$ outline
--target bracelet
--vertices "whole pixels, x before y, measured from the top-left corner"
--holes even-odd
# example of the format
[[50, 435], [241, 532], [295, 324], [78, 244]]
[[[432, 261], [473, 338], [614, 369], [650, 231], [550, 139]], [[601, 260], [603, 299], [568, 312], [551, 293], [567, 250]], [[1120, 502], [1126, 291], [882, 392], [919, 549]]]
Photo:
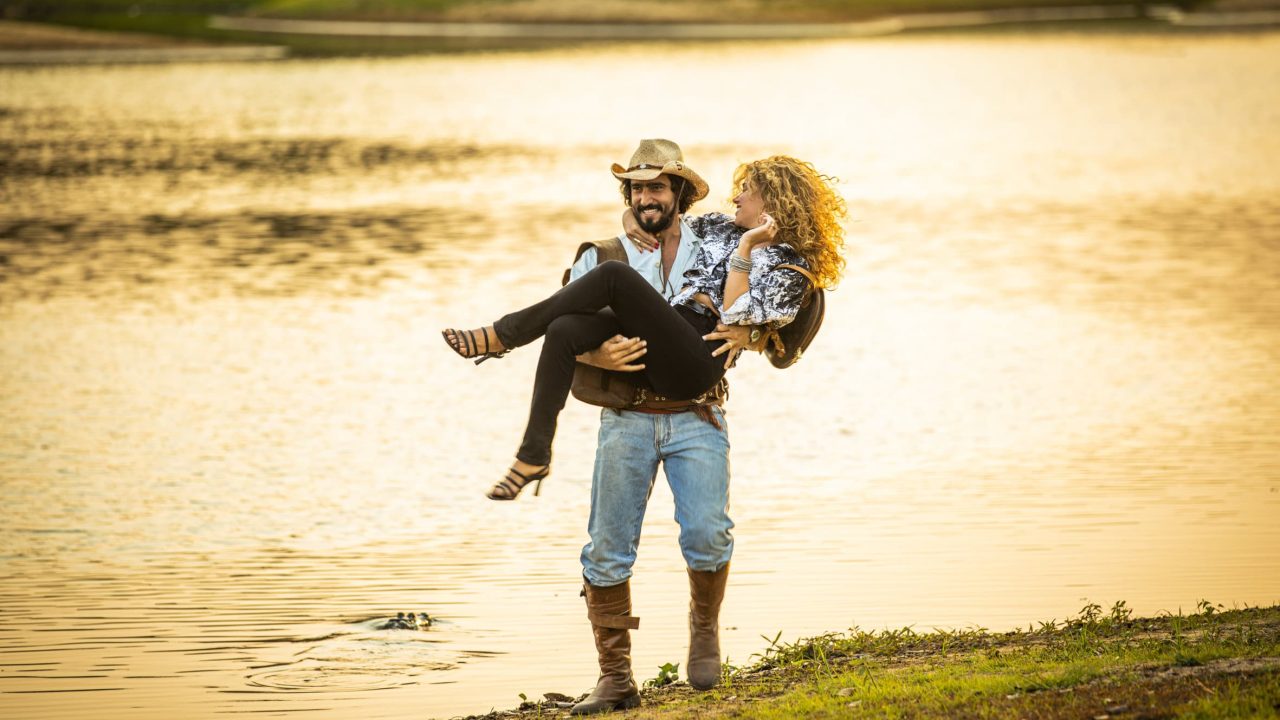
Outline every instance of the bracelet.
[[729, 270], [732, 271], [750, 273], [753, 264], [751, 260], [742, 258], [735, 254], [730, 256], [729, 263]]

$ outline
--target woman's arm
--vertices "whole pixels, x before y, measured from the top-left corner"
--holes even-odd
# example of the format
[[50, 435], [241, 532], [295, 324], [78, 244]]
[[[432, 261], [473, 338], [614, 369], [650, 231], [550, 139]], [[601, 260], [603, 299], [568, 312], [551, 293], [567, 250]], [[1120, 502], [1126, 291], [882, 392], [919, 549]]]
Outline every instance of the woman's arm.
[[756, 325], [766, 329], [778, 329], [792, 322], [798, 314], [810, 285], [807, 277], [793, 270], [774, 267], [756, 278], [760, 286], [753, 285], [749, 291], [740, 296], [734, 305], [724, 308], [721, 314], [721, 322], [730, 325]]
[[657, 237], [640, 227], [631, 208], [627, 207], [623, 211], [621, 221], [625, 236], [642, 252], [650, 252], [660, 248], [660, 242]]
[[[621, 223], [625, 234], [637, 249], [643, 252], [656, 250], [660, 248], [660, 241], [656, 236], [640, 227], [631, 208], [624, 208]], [[731, 218], [721, 213], [713, 212], [695, 216], [685, 215], [681, 217], [681, 221], [687, 224], [694, 234], [701, 238], [706, 237], [710, 229], [716, 224], [731, 224]]]
[[748, 288], [731, 303], [726, 301], [721, 310], [721, 322], [727, 325], [756, 325], [766, 329], [781, 328], [795, 319], [811, 285], [809, 278], [805, 273], [779, 266], [790, 265], [807, 268], [810, 264], [789, 245], [775, 243], [766, 247], [757, 247], [753, 257], [754, 269], [748, 273], [733, 273], [748, 276]]
[[764, 220], [761, 225], [746, 232], [742, 237], [736, 250], [730, 255], [729, 270], [724, 289], [723, 308], [730, 308], [743, 294], [748, 293], [751, 267], [751, 251], [757, 247], [772, 243], [776, 237], [777, 227], [773, 218], [766, 213], [762, 216]]

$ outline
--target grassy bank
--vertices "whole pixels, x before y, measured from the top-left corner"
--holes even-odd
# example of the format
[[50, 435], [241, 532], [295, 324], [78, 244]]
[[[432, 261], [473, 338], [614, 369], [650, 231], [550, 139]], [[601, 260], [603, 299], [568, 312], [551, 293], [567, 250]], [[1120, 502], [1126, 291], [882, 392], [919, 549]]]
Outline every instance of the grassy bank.
[[392, 56], [424, 53], [461, 52], [472, 50], [521, 49], [563, 46], [567, 44], [533, 40], [511, 40], [500, 43], [462, 38], [394, 38], [279, 34], [215, 29], [208, 27], [208, 15], [158, 13], [136, 15], [104, 13], [61, 13], [39, 18], [39, 22], [74, 28], [114, 33], [143, 34], [177, 44], [273, 45], [286, 47], [293, 57], [376, 56]]
[[[0, 4], [7, 19], [51, 23], [87, 29], [150, 34], [187, 42], [284, 45], [296, 56], [369, 54], [384, 55], [476, 49], [525, 48], [579, 44], [587, 41], [503, 40], [428, 38], [376, 38], [264, 33], [209, 28], [208, 16], [221, 15], [273, 18], [368, 21], [471, 22], [732, 23], [756, 24], [849, 22], [892, 15], [974, 9], [1064, 5], [1060, 0], [706, 0], [695, 3], [679, 0], [395, 0], [5, 0]], [[1161, 24], [1143, 21], [1121, 23], [1130, 31], [1145, 26], [1166, 32]], [[1116, 0], [1090, 0], [1090, 4], [1133, 4]], [[1187, 5], [1203, 0], [1179, 0]]]
[[[981, 629], [920, 633], [908, 628], [894, 631], [829, 634], [789, 644], [774, 642], [751, 667], [728, 668], [721, 688], [698, 694], [681, 681], [645, 689], [643, 706], [620, 717], [638, 719], [713, 718], [1034, 718], [1040, 720], [1092, 718], [1263, 718], [1280, 716], [1280, 607], [1228, 611], [1203, 601], [1195, 613], [1135, 619], [1122, 602], [1107, 610], [1092, 603], [1067, 622], [1048, 622], [1009, 633], [992, 633]], [[565, 697], [525, 702], [519, 710], [474, 716], [469, 720], [491, 720], [501, 717], [548, 718], [565, 716]]]

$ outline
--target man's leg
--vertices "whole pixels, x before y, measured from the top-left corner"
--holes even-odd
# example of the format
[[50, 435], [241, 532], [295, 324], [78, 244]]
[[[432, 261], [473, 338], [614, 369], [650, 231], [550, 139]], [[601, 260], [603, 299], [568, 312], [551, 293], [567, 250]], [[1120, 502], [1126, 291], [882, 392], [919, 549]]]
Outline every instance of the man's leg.
[[595, 691], [570, 711], [574, 715], [592, 714], [633, 707], [639, 704], [639, 694], [631, 669], [629, 630], [638, 628], [638, 619], [631, 616], [629, 580], [637, 551], [644, 514], [657, 470], [658, 458], [653, 415], [602, 410], [592, 489], [589, 533], [591, 540], [583, 549], [581, 557], [585, 582], [584, 593], [599, 659], [600, 672]]
[[718, 615], [725, 588], [733, 547], [732, 522], [728, 515], [729, 494], [728, 425], [720, 408], [712, 408], [722, 427], [718, 429], [690, 412], [667, 416], [670, 431], [661, 445], [664, 468], [675, 499], [675, 518], [681, 527], [680, 544], [687, 564], [691, 590], [689, 655], [686, 670], [691, 685], [698, 689], [708, 689], [718, 684], [722, 672], [718, 636]]
[[642, 413], [602, 409], [591, 492], [591, 509], [588, 529], [590, 541], [582, 550], [581, 558], [585, 579], [595, 586], [610, 586], [629, 580], [636, 557], [642, 524], [659, 462], [658, 449], [655, 442], [655, 419], [664, 417]]

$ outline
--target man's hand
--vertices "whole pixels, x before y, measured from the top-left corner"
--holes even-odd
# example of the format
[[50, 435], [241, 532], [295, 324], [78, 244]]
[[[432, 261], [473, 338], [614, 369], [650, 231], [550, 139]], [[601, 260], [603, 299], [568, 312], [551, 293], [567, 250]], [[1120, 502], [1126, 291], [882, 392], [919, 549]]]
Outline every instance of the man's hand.
[[646, 365], [633, 363], [647, 352], [646, 342], [639, 338], [627, 338], [617, 334], [597, 348], [577, 356], [578, 362], [608, 370], [627, 372], [636, 372], [644, 369]]
[[632, 209], [628, 207], [623, 211], [622, 222], [624, 232], [628, 238], [641, 252], [646, 252], [656, 250], [661, 246], [657, 237], [642, 229], [635, 217]]
[[763, 335], [755, 343], [751, 343], [751, 335], [755, 326], [729, 325], [717, 324], [715, 331], [702, 336], [704, 340], [722, 340], [726, 341], [712, 353], [713, 357], [726, 354], [725, 369], [732, 367], [741, 351], [747, 349], [758, 351], [763, 348]]

